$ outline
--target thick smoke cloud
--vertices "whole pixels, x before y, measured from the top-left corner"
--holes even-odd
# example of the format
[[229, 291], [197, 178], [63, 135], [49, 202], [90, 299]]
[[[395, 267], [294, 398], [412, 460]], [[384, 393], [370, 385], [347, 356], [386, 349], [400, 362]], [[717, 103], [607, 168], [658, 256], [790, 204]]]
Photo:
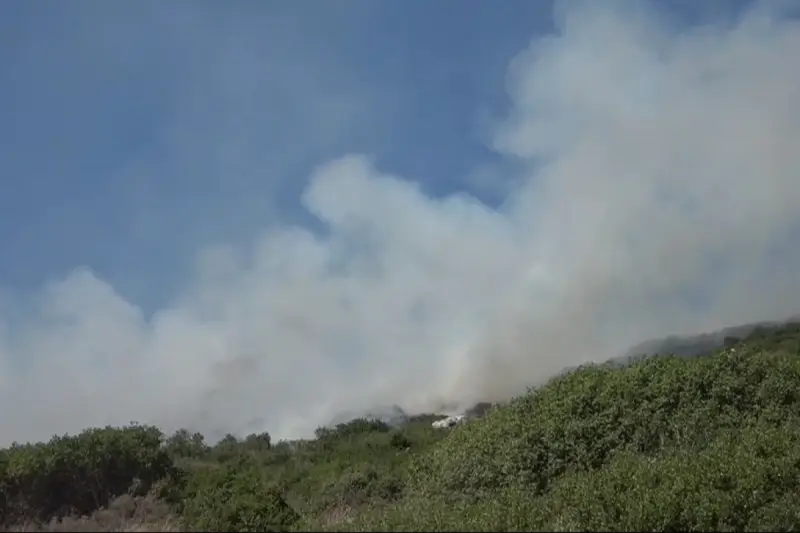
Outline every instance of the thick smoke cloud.
[[218, 247], [202, 251], [181, 297], [149, 318], [85, 267], [43, 287], [34, 301], [4, 302], [0, 338], [0, 422], [4, 441], [37, 439], [94, 425], [137, 421], [160, 424], [166, 431], [186, 426], [211, 435], [268, 430], [276, 437], [304, 436], [342, 411], [396, 403], [413, 412], [480, 399], [501, 399], [548, 378], [565, 367], [619, 355], [632, 344], [657, 335], [697, 332], [746, 321], [786, 317], [800, 309], [800, 75], [795, 56], [800, 47], [800, 25], [762, 6], [730, 24], [677, 31], [654, 12], [592, 2], [560, 6], [557, 34], [534, 40], [509, 66], [507, 83], [512, 106], [493, 134], [494, 148], [527, 168], [503, 208], [494, 210], [465, 194], [435, 200], [364, 155], [350, 154], [316, 168], [303, 195], [303, 205], [326, 226], [323, 235], [298, 227], [271, 227], [250, 248]]

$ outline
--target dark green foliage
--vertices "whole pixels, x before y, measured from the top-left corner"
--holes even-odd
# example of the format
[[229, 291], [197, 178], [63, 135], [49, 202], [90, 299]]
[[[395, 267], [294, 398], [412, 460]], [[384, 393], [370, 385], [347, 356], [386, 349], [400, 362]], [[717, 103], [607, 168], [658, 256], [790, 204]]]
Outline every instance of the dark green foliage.
[[315, 435], [318, 440], [329, 440], [347, 438], [366, 433], [379, 432], [388, 432], [391, 428], [384, 421], [370, 419], [358, 418], [346, 423], [340, 424], [333, 428], [329, 428], [321, 427], [316, 430]]
[[244, 450], [236, 436], [231, 434], [227, 434], [215, 445], [210, 449], [209, 454], [211, 459], [222, 462], [234, 459], [241, 454]]
[[404, 490], [404, 481], [400, 477], [389, 472], [382, 472], [370, 466], [364, 466], [357, 470], [348, 472], [331, 479], [330, 483], [325, 487], [319, 496], [319, 502], [318, 509], [330, 508], [339, 505], [345, 505], [349, 507], [356, 507], [368, 503], [385, 503], [397, 500]]
[[394, 448], [400, 450], [404, 450], [410, 448], [412, 444], [411, 440], [402, 432], [392, 432], [390, 439], [390, 445]]
[[[704, 443], [711, 432], [721, 428], [739, 428], [746, 417], [760, 416], [779, 424], [800, 413], [800, 361], [791, 353], [762, 351], [759, 342], [750, 347], [723, 352], [711, 357], [692, 359], [673, 357], [649, 358], [624, 369], [589, 366], [557, 378], [545, 387], [515, 400], [502, 409], [492, 410], [485, 419], [454, 431], [448, 440], [414, 465], [416, 489], [444, 495], [476, 495], [517, 484], [537, 493], [545, 491], [551, 481], [568, 470], [592, 470], [600, 467], [621, 450], [649, 456], [667, 445], [692, 447]], [[774, 338], [769, 336], [770, 347], [775, 345]]]
[[790, 495], [797, 495], [800, 490], [800, 426], [780, 427], [753, 421], [739, 430], [725, 429], [700, 449], [668, 448], [651, 458], [628, 452], [617, 456], [604, 468], [594, 473], [572, 473], [555, 483], [553, 489], [541, 502], [542, 517], [546, 520], [541, 526], [547, 529], [546, 516], [556, 516], [571, 528], [579, 529], [641, 531], [679, 531], [782, 530], [800, 527], [800, 511], [791, 509], [778, 513], [776, 505]]
[[207, 458], [214, 461], [225, 462], [236, 459], [243, 454], [256, 454], [267, 451], [271, 449], [271, 437], [268, 433], [251, 434], [241, 440], [229, 433], [212, 447], [206, 449], [206, 451], [199, 451], [191, 456], [195, 458]]
[[268, 451], [271, 447], [271, 438], [269, 434], [265, 432], [257, 434], [249, 434], [244, 440], [244, 448], [249, 451], [255, 452]]
[[107, 504], [115, 497], [130, 491], [135, 495], [144, 495], [159, 480], [178, 477], [171, 459], [162, 446], [162, 434], [157, 428], [135, 425], [119, 429], [111, 427], [87, 430], [75, 436], [55, 436], [47, 443], [11, 447], [0, 454], [0, 489], [2, 496], [2, 516], [0, 523], [6, 523], [22, 517], [43, 520], [72, 513], [87, 514]]
[[166, 440], [166, 449], [169, 454], [176, 457], [191, 458], [197, 459], [206, 456], [209, 452], [210, 448], [205, 443], [204, 435], [196, 432], [192, 434], [185, 429], [181, 429]]
[[269, 485], [255, 463], [241, 458], [220, 468], [197, 471], [188, 481], [183, 509], [184, 522], [187, 527], [197, 530], [208, 531], [285, 531], [300, 518], [298, 513], [287, 503], [278, 489]]

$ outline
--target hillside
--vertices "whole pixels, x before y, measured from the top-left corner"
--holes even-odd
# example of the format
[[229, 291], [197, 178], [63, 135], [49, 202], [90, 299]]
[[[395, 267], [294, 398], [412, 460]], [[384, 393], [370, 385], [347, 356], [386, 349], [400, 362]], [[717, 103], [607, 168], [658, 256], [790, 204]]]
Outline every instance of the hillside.
[[800, 530], [800, 509], [794, 504], [800, 496], [800, 323], [753, 328], [741, 342], [728, 341], [723, 348], [706, 357], [654, 357], [633, 361], [629, 366], [599, 365], [583, 366], [451, 430], [432, 429], [433, 416], [410, 417], [395, 428], [381, 421], [358, 419], [319, 430], [315, 440], [272, 443], [267, 433], [238, 440], [231, 435], [210, 448], [200, 435], [181, 432], [165, 438], [157, 428], [141, 426], [87, 430], [76, 436], [55, 438], [47, 443], [14, 446], [0, 452], [0, 524], [20, 530], [228, 530], [549, 530]]
[[[778, 322], [758, 322], [720, 329], [711, 333], [683, 336], [674, 335], [663, 338], [650, 340], [639, 344], [629, 349], [625, 355], [614, 361], [628, 360], [639, 356], [653, 354], [671, 354], [686, 357], [693, 357], [710, 353], [727, 345], [742, 340], [759, 328], [774, 328], [783, 324]], [[791, 323], [800, 321], [796, 317], [786, 322]]]

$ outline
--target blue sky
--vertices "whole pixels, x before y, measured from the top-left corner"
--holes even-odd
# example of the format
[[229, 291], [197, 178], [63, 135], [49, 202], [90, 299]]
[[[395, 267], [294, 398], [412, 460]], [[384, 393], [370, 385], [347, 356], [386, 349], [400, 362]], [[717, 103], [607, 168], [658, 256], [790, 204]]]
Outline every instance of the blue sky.
[[797, 314], [800, 222], [800, 70], [795, 68], [800, 23], [787, 15], [791, 0], [621, 1], [358, 0], [319, 2], [7, 2], [0, 3], [0, 406], [0, 433], [20, 440], [133, 420], [220, 434], [268, 430], [277, 437], [306, 435], [339, 412], [395, 403], [416, 412], [477, 400], [502, 399], [569, 366], [618, 355], [645, 338]]
[[[242, 2], [227, 5], [213, 2], [62, 3], [46, 7], [25, 2], [4, 2], [0, 19], [0, 117], [0, 167], [3, 183], [0, 210], [0, 248], [8, 259], [0, 264], [0, 278], [5, 286], [30, 290], [78, 265], [88, 265], [126, 296], [149, 306], [160, 305], [185, 273], [196, 249], [208, 243], [247, 240], [276, 220], [302, 220], [298, 197], [312, 168], [332, 157], [354, 151], [373, 154], [383, 165], [402, 176], [429, 176], [423, 185], [435, 195], [466, 186], [461, 179], [472, 168], [495, 161], [480, 135], [482, 114], [489, 118], [505, 105], [503, 72], [510, 58], [527, 43], [533, 33], [550, 25], [549, 8], [544, 2], [511, 2], [499, 7], [487, 2], [352, 2]], [[496, 201], [489, 188], [479, 192]]]
[[[58, 3], [45, 6], [23, 1], [5, 1], [0, 9], [0, 170], [3, 185], [0, 208], [0, 284], [8, 290], [28, 291], [83, 264], [149, 311], [165, 303], [182, 281], [199, 247], [218, 242], [246, 242], [275, 221], [312, 223], [297, 200], [313, 167], [349, 151], [372, 154], [387, 171], [418, 181], [433, 196], [464, 189], [495, 205], [505, 194], [503, 179], [483, 177], [481, 170], [504, 164], [487, 146], [488, 127], [507, 107], [504, 73], [509, 61], [535, 36], [554, 28], [550, 2], [446, 0], [436, 2], [351, 0], [332, 2], [214, 2]], [[660, 3], [684, 21], [696, 22], [709, 14], [731, 13], [732, 1]]]

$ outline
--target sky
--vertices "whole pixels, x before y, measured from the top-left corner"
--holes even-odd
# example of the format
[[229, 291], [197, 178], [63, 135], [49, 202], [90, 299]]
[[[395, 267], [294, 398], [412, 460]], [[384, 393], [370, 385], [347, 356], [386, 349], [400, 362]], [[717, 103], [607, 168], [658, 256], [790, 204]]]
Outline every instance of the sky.
[[639, 340], [674, 333], [693, 333], [752, 320], [780, 319], [798, 312], [800, 253], [800, 73], [792, 59], [800, 46], [796, 2], [631, 1], [484, 2], [480, 0], [288, 2], [93, 2], [41, 4], [12, 0], [0, 5], [0, 431], [3, 442], [37, 440], [98, 425], [139, 422], [201, 431], [210, 437], [267, 430], [276, 438], [305, 437], [339, 413], [393, 403], [413, 412], [510, 397], [572, 365], [614, 357]]

